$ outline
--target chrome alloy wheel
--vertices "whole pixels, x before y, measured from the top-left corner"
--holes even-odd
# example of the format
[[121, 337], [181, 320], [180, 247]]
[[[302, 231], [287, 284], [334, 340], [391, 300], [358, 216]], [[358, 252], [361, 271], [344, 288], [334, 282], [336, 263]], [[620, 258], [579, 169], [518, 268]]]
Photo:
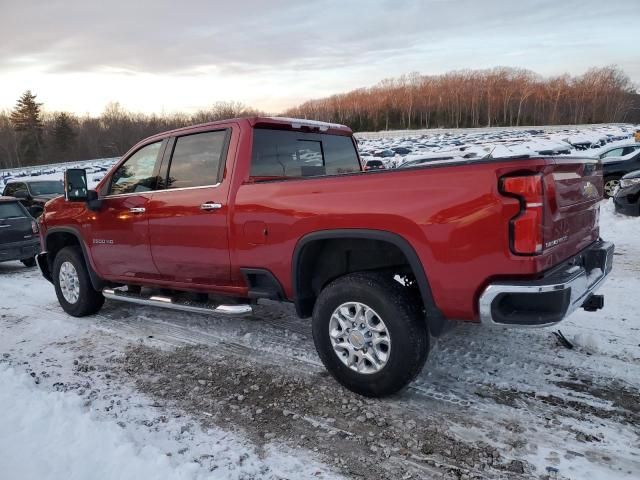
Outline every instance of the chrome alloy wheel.
[[615, 194], [620, 184], [620, 180], [618, 179], [614, 179], [607, 181], [604, 185], [604, 190], [605, 194], [609, 197], [613, 197]]
[[366, 305], [358, 302], [348, 302], [341, 305], [333, 312], [329, 324], [329, 335], [334, 351], [342, 363], [354, 371], [364, 374], [371, 374], [379, 372], [386, 364], [390, 355], [391, 341], [387, 327], [381, 318], [373, 309]]
[[70, 262], [64, 262], [60, 267], [58, 280], [59, 280], [60, 289], [66, 301], [71, 304], [75, 304], [79, 300], [80, 292], [79, 278], [75, 266]]

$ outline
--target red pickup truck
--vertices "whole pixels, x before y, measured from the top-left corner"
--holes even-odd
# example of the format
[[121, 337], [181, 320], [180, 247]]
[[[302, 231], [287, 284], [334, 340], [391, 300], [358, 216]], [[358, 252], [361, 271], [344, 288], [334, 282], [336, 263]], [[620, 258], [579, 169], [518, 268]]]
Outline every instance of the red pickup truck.
[[597, 160], [553, 157], [436, 161], [413, 168], [362, 172], [356, 141], [346, 126], [304, 120], [260, 117], [215, 122], [159, 134], [137, 144], [117, 163], [94, 190], [88, 190], [84, 170], [67, 170], [65, 177], [65, 196], [48, 202], [40, 221], [42, 252], [37, 259], [44, 276], [53, 283], [62, 308], [72, 316], [97, 313], [106, 298], [196, 312], [243, 315], [251, 312], [251, 304], [262, 298], [293, 302], [300, 318], [312, 317], [312, 331], [318, 354], [329, 371], [347, 388], [368, 396], [391, 395], [411, 382], [424, 365], [431, 342], [456, 320], [507, 326], [542, 326], [557, 323], [579, 307], [592, 311], [602, 307], [603, 297], [593, 293], [612, 269], [613, 245], [599, 239], [599, 207], [603, 186], [601, 165]]

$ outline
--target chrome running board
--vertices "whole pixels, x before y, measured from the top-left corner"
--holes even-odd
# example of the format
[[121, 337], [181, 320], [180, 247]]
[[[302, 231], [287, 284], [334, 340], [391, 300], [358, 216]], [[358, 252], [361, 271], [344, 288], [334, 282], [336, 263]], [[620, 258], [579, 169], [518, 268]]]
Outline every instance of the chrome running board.
[[154, 295], [147, 297], [124, 290], [109, 288], [105, 288], [101, 291], [105, 298], [120, 301], [148, 306], [153, 306], [194, 313], [211, 314], [216, 314], [232, 316], [242, 316], [251, 314], [253, 311], [251, 306], [247, 304], [227, 305], [214, 305], [206, 303], [178, 300], [166, 296]]

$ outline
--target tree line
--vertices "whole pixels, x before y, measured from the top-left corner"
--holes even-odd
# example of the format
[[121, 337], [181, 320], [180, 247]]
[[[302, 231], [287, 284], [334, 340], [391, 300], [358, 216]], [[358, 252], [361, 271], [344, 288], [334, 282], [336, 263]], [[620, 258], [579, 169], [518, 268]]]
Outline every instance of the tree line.
[[502, 67], [484, 70], [466, 70], [450, 72], [442, 75], [422, 75], [415, 73], [385, 80], [370, 88], [361, 88], [346, 93], [309, 101], [287, 111], [286, 115], [348, 124], [356, 131], [373, 131], [395, 129], [452, 128], [533, 125], [551, 125], [638, 121], [640, 116], [638, 96], [635, 87], [627, 75], [618, 67], [592, 68], [582, 76], [563, 75], [547, 78], [525, 69]]
[[43, 164], [120, 156], [140, 140], [157, 133], [190, 125], [223, 119], [257, 115], [262, 113], [238, 102], [219, 102], [206, 109], [201, 110], [193, 114], [149, 114], [133, 113], [125, 110], [117, 103], [108, 104], [102, 114], [97, 117], [75, 115], [67, 112], [45, 112], [32, 91], [27, 91], [20, 98], [12, 111], [0, 111], [0, 169]]
[[[619, 67], [592, 68], [582, 76], [563, 75], [546, 78], [524, 69], [501, 67], [485, 70], [462, 70], [434, 76], [415, 73], [385, 80], [374, 86], [306, 102], [283, 113], [288, 116], [335, 122], [349, 125], [356, 131], [373, 131], [395, 129], [446, 128], [622, 122], [640, 122], [640, 97], [628, 76]], [[66, 112], [46, 112], [32, 91], [25, 91], [12, 111], [0, 111], [0, 168], [5, 168], [98, 158], [119, 156], [141, 139], [163, 131], [209, 121], [262, 114], [257, 110], [237, 102], [219, 102], [194, 114], [145, 114], [128, 112], [117, 103], [110, 103], [99, 117], [81, 116]]]

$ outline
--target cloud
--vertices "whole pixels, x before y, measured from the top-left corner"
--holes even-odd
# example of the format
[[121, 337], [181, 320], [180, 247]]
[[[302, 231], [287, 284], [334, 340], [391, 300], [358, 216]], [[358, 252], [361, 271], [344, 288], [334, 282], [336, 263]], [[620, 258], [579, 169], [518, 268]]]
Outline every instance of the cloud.
[[499, 65], [527, 68], [547, 76], [562, 73], [580, 74], [591, 66], [619, 64], [636, 82], [640, 81], [640, 70], [635, 37], [640, 18], [637, 0], [606, 2], [599, 0], [316, 0], [312, 2], [297, 0], [204, 0], [179, 2], [166, 0], [111, 0], [104, 2], [72, 0], [36, 0], [4, 2], [1, 9], [4, 22], [0, 47], [0, 108], [11, 108], [20, 94], [28, 87], [39, 93], [47, 108], [99, 113], [107, 102], [115, 99], [133, 110], [148, 111], [193, 109], [220, 100], [238, 100], [269, 111], [283, 110], [299, 101], [372, 85], [383, 79], [415, 71], [430, 75], [464, 68], [490, 68]]
[[534, 36], [554, 31], [558, 45], [546, 45], [562, 48], [562, 43], [571, 41], [570, 32], [581, 34], [595, 26], [601, 26], [610, 20], [628, 18], [637, 10], [633, 0], [604, 4], [599, 1], [536, 1], [524, 2], [502, 1], [355, 1], [345, 2], [334, 0], [308, 2], [275, 0], [265, 1], [250, 0], [216, 2], [210, 1], [181, 2], [149, 0], [96, 2], [55, 0], [44, 2], [12, 2], [2, 7], [4, 18], [13, 19], [3, 25], [3, 41], [0, 45], [0, 73], [28, 65], [49, 72], [90, 72], [113, 71], [179, 74], [212, 71], [230, 75], [281, 69], [313, 71], [376, 62], [380, 57], [391, 58], [418, 50], [429, 50], [453, 40], [504, 38], [507, 47], [509, 39], [522, 41], [523, 35]]

